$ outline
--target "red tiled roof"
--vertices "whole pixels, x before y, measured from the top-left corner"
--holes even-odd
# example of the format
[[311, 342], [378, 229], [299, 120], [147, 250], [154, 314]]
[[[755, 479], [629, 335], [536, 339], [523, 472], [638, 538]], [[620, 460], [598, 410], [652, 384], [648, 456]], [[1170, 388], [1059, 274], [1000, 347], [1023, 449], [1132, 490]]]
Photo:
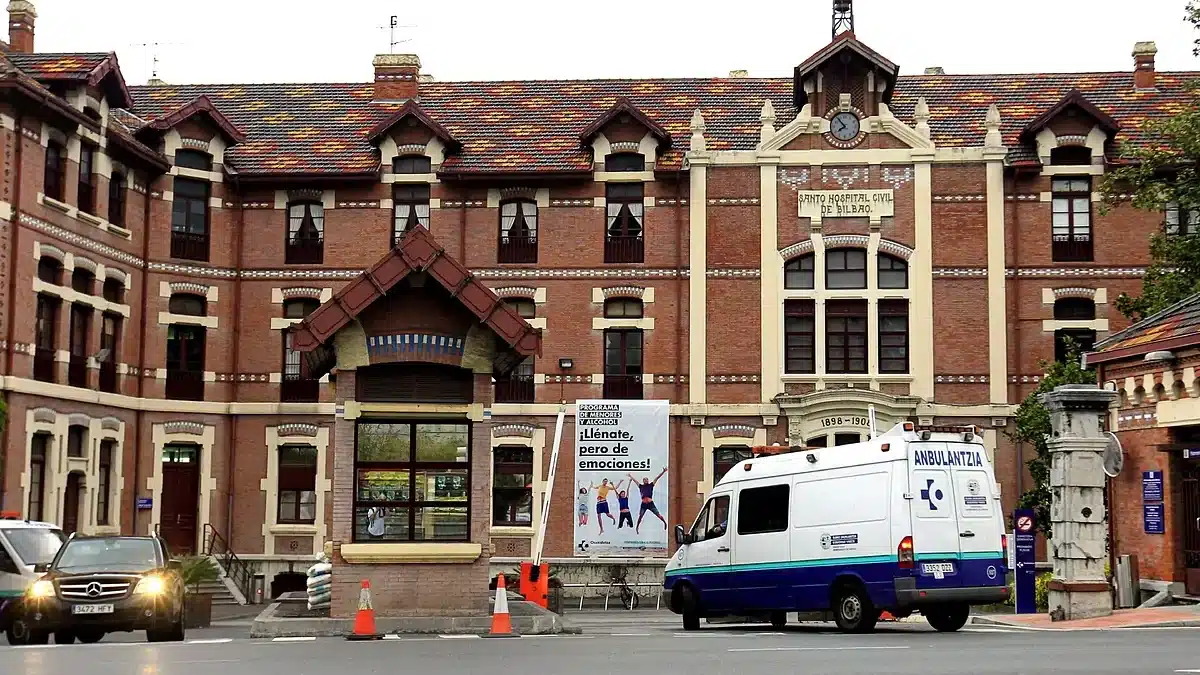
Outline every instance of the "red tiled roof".
[[90, 87], [105, 84], [106, 94], [112, 107], [126, 107], [132, 103], [129, 90], [122, 76], [115, 52], [106, 53], [10, 53], [6, 55], [11, 62], [30, 76], [39, 81], [65, 81], [86, 82]]
[[1168, 350], [1185, 346], [1200, 344], [1200, 294], [1196, 294], [1097, 343], [1094, 347], [1094, 351], [1086, 355], [1088, 365], [1137, 357], [1153, 351]]
[[315, 376], [323, 375], [332, 365], [332, 351], [328, 343], [336, 333], [412, 272], [423, 271], [437, 281], [510, 348], [496, 363], [497, 371], [502, 374], [510, 370], [526, 357], [541, 354], [541, 334], [490, 289], [475, 278], [468, 269], [449, 256], [425, 228], [416, 228], [406, 233], [402, 242], [374, 265], [351, 281], [329, 300], [311, 313], [305, 320], [293, 327], [293, 348], [306, 354]]
[[[707, 146], [710, 150], [752, 150], [759, 141], [759, 116], [764, 99], [771, 99], [781, 126], [794, 116], [791, 79], [712, 79], [569, 80], [421, 83], [420, 108], [462, 144], [461, 151], [448, 156], [442, 170], [448, 173], [591, 171], [592, 157], [579, 138], [587, 126], [613, 108], [622, 97], [676, 138], [687, 137], [692, 114], [698, 107], [705, 117]], [[373, 129], [398, 111], [401, 105], [371, 103], [372, 84], [266, 84], [133, 87], [136, 115], [148, 122], [169, 114], [203, 94], [247, 137], [245, 142], [227, 151], [226, 158], [241, 174], [371, 173], [378, 170], [378, 151], [368, 140]], [[1132, 72], [1111, 73], [901, 76], [890, 106], [896, 116], [910, 125], [917, 97], [925, 97], [931, 112], [930, 126], [934, 142], [944, 148], [982, 145], [987, 107], [995, 102], [1001, 111], [1003, 140], [1017, 152], [1020, 133], [1031, 121], [1075, 90], [1122, 127], [1115, 140], [1139, 144], [1148, 142], [1142, 131], [1146, 121], [1165, 118], [1192, 104], [1185, 83], [1200, 76], [1198, 72], [1158, 72], [1156, 91], [1134, 90]], [[658, 169], [680, 169], [684, 149], [675, 147], [659, 157]], [[125, 116], [123, 122], [137, 124], [133, 117]]]

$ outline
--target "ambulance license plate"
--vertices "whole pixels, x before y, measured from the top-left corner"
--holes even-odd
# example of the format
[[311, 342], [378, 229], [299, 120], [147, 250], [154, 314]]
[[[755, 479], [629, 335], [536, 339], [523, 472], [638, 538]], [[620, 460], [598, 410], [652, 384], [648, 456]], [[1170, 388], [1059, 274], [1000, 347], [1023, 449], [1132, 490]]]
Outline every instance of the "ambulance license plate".
[[926, 563], [922, 564], [922, 573], [927, 576], [931, 576], [937, 579], [943, 579], [945, 575], [954, 573], [954, 564], [948, 563]]
[[72, 610], [73, 614], [112, 614], [114, 611], [114, 606], [111, 604], [80, 604], [73, 606]]

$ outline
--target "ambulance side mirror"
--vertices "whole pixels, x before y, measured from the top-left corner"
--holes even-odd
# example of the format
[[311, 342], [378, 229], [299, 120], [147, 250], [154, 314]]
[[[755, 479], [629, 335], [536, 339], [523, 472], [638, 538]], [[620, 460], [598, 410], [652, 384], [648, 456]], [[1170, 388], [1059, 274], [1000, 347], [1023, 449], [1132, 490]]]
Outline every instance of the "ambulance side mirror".
[[676, 525], [674, 531], [674, 536], [676, 544], [681, 546], [690, 543], [689, 538], [682, 525]]

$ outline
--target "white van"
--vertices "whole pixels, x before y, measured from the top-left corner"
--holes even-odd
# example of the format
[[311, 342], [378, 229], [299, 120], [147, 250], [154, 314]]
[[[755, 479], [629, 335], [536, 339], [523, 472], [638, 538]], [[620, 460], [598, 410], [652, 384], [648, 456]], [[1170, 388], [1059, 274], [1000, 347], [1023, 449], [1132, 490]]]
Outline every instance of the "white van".
[[20, 617], [20, 601], [27, 589], [40, 575], [35, 567], [51, 563], [66, 537], [59, 527], [51, 523], [0, 518], [0, 630], [5, 633], [10, 644], [23, 644], [28, 633]]
[[956, 631], [967, 622], [970, 605], [1002, 602], [1009, 596], [1006, 581], [1007, 540], [994, 473], [975, 427], [920, 427], [908, 421], [869, 441], [824, 449], [797, 448], [782, 454], [759, 456], [739, 463], [712, 489], [690, 532], [677, 525], [674, 536], [680, 547], [666, 567], [664, 585], [669, 594], [671, 610], [682, 615], [685, 629], [696, 630], [702, 617], [767, 615], [776, 626], [786, 623], [787, 612], [815, 613], [817, 618], [833, 618], [844, 632], [871, 632], [883, 610], [901, 618], [918, 609], [938, 631]]

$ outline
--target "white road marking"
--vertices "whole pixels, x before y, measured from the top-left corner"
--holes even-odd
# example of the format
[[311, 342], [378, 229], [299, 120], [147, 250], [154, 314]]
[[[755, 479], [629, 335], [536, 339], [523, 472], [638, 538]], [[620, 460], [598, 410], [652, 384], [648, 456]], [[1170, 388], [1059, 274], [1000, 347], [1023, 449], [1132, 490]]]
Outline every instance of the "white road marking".
[[1186, 669], [1182, 670], [1176, 670], [1173, 672], [1178, 673], [1200, 673], [1200, 669]]
[[828, 651], [871, 650], [905, 650], [910, 648], [907, 646], [848, 646], [846, 647], [780, 647], [758, 648], [736, 648], [726, 650], [729, 652], [767, 652], [790, 651]]
[[1019, 631], [1009, 629], [999, 628], [962, 628], [962, 632], [985, 633], [1015, 633]]
[[442, 634], [437, 637], [444, 639], [477, 639], [481, 637], [480, 635], [470, 634]]
[[609, 635], [612, 637], [644, 637], [651, 636], [651, 633], [613, 633]]
[[318, 638], [314, 637], [276, 637], [271, 640], [274, 642], [301, 642], [314, 641]]
[[209, 644], [221, 644], [233, 642], [233, 638], [217, 638], [215, 639], [202, 639], [188, 640], [186, 644], [204, 645]]

